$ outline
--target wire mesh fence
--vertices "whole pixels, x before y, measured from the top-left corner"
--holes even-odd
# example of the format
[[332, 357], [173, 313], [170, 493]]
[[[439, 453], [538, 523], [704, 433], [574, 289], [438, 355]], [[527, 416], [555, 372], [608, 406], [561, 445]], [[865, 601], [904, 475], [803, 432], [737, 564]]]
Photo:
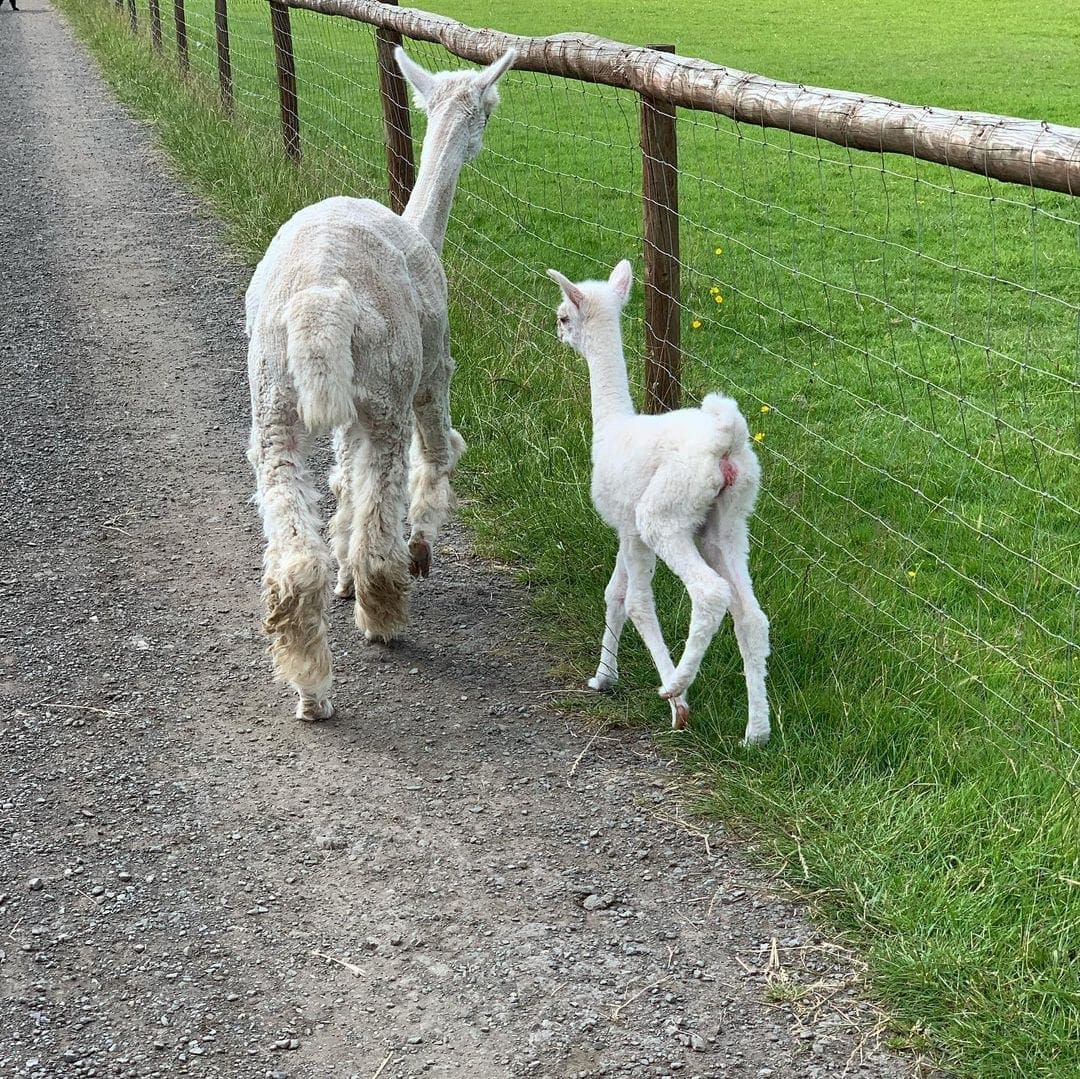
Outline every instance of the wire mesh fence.
[[[677, 112], [682, 280], [680, 306], [686, 399], [693, 404], [707, 388], [731, 392], [746, 411], [767, 472], [756, 527], [758, 572], [803, 625], [831, 624], [822, 652], [801, 656], [791, 683], [803, 685], [807, 662], [842, 695], [927, 714], [944, 707], [966, 718], [960, 728], [1000, 746], [1011, 762], [1025, 754], [1076, 790], [1080, 700], [1077, 673], [1080, 542], [1080, 215], [1075, 198], [902, 157], [846, 148], [826, 141], [681, 107]], [[513, 411], [519, 430], [512, 436], [493, 418], [486, 432], [512, 451], [550, 459], [549, 478], [579, 504], [586, 498], [588, 426], [584, 374], [554, 356], [550, 288], [541, 276], [549, 264], [576, 278], [607, 273], [622, 256], [642, 264], [639, 96], [625, 90], [532, 72], [513, 72], [481, 155], [462, 176], [444, 255], [457, 310], [468, 314], [470, 354], [459, 377], [490, 380], [493, 413]], [[373, 27], [349, 18], [291, 11], [305, 170], [316, 172], [326, 190], [385, 198], [386, 153]], [[267, 4], [262, 0], [230, 0], [228, 7], [236, 123], [274, 133], [279, 103]], [[191, 81], [211, 95], [218, 81], [214, 0], [183, 0]], [[431, 70], [464, 64], [439, 44], [409, 41], [409, 53]], [[627, 329], [627, 353], [640, 386], [644, 347], [639, 307], [633, 307]], [[160, 8], [166, 55], [176, 56], [177, 2]], [[551, 398], [537, 416], [522, 417], [545, 392]], [[148, 33], [149, 13], [138, 0], [140, 33]], [[861, 641], [857, 661], [844, 650]], [[807, 632], [799, 648], [816, 649]]]

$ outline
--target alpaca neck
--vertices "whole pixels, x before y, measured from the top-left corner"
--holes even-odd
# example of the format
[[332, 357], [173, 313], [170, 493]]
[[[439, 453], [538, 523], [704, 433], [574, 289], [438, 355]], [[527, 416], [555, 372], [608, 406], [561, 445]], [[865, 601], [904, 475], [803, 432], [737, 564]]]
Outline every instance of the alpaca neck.
[[592, 410], [594, 431], [606, 421], [634, 414], [635, 410], [630, 393], [626, 367], [622, 346], [618, 315], [612, 317], [592, 318], [586, 331], [584, 352], [589, 366]]
[[465, 161], [464, 133], [464, 118], [450, 113], [431, 118], [423, 141], [420, 166], [414, 187], [402, 216], [428, 239], [434, 249], [441, 255], [453, 199], [460, 171]]

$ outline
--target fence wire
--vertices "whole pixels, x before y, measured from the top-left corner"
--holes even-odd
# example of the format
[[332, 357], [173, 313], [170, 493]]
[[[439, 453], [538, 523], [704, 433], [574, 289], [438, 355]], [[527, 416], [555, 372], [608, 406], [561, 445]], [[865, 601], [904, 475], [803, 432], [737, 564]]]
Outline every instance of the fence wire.
[[[681, 109], [678, 115], [684, 397], [690, 405], [711, 389], [735, 396], [748, 417], [766, 477], [754, 526], [754, 572], [776, 607], [794, 613], [808, 626], [831, 625], [826, 639], [840, 649], [861, 641], [860, 658], [825, 650], [802, 660], [799, 680], [812, 672], [855, 704], [871, 684], [882, 701], [910, 710], [954, 709], [970, 737], [987, 737], [1012, 759], [1029, 754], [1076, 791], [1080, 703], [1077, 663], [1080, 563], [1080, 223], [1077, 200], [903, 158], [845, 149], [820, 140]], [[523, 422], [517, 445], [550, 461], [578, 506], [587, 498], [587, 377], [552, 344], [555, 291], [542, 275], [552, 265], [574, 279], [607, 274], [619, 258], [630, 257], [640, 282], [642, 240], [639, 99], [629, 92], [538, 74], [511, 72], [501, 85], [503, 99], [480, 156], [461, 176], [444, 253], [456, 311], [468, 313], [471, 355], [458, 355], [461, 368], [477, 363], [517, 418], [545, 394], [555, 394], [560, 433]], [[344, 19], [292, 10], [304, 169], [318, 170], [326, 190], [385, 200], [385, 141], [372, 27]], [[247, 127], [276, 133], [278, 101], [266, 0], [231, 0], [228, 4], [236, 119]], [[185, 0], [191, 80], [212, 95], [217, 79], [213, 0]], [[634, 382], [640, 388], [643, 350], [640, 299], [628, 310], [627, 350]], [[411, 56], [433, 71], [466, 66], [439, 46], [406, 41]], [[173, 2], [161, 4], [166, 56], [177, 52]], [[150, 25], [144, 0], [139, 0], [140, 34]], [[418, 155], [424, 119], [413, 110]]]

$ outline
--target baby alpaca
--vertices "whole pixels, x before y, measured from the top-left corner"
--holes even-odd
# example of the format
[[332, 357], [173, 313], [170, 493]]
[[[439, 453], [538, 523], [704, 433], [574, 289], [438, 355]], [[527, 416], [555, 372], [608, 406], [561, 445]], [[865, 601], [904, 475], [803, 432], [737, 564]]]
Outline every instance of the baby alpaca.
[[[618, 533], [620, 543], [614, 571], [606, 590], [606, 623], [598, 669], [589, 687], [602, 691], [618, 681], [617, 647], [627, 616], [632, 620], [648, 649], [662, 681], [660, 695], [670, 702], [674, 729], [683, 729], [689, 716], [685, 693], [695, 678], [708, 645], [729, 609], [743, 662], [748, 696], [748, 720], [743, 744], [765, 744], [770, 736], [765, 667], [769, 652], [768, 621], [754, 595], [748, 567], [748, 521], [759, 489], [760, 465], [749, 443], [747, 423], [732, 398], [708, 394], [699, 409], [684, 409], [661, 415], [637, 415], [631, 399], [621, 341], [620, 315], [631, 290], [632, 268], [626, 259], [616, 266], [607, 282], [589, 281], [574, 284], [556, 270], [547, 271], [565, 295], [557, 314], [559, 339], [586, 358], [590, 375], [593, 424], [592, 499], [602, 519]], [[677, 667], [673, 664], [658, 621], [651, 584], [658, 554], [685, 583], [692, 603], [688, 640]]]

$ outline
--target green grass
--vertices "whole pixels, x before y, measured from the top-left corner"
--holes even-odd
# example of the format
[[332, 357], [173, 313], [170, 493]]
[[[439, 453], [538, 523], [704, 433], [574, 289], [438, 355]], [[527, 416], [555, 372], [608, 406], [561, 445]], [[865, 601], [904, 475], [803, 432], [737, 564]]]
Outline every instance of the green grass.
[[[700, 114], [679, 114], [687, 399], [717, 387], [737, 396], [760, 434], [764, 476], [752, 561], [759, 596], [773, 623], [771, 690], [778, 730], [766, 753], [738, 751], [746, 699], [731, 633], [719, 633], [693, 692], [694, 728], [670, 748], [709, 780], [709, 810], [754, 826], [763, 846], [868, 953], [875, 986], [912, 1042], [929, 1045], [962, 1076], [1080, 1075], [1078, 716], [1077, 656], [1080, 454], [1080, 230], [1075, 202], [905, 160], [861, 154]], [[463, 174], [447, 247], [457, 359], [454, 413], [471, 446], [460, 477], [464, 513], [485, 549], [526, 568], [546, 628], [576, 679], [591, 672], [614, 543], [588, 505], [587, 374], [549, 335], [557, 292], [542, 274], [550, 264], [575, 277], [604, 272], [626, 254], [641, 268], [637, 103], [628, 94], [516, 73], [509, 76], [481, 158]], [[528, 6], [446, 1], [437, 9], [470, 22], [534, 34], [578, 28], [630, 41], [671, 40], [682, 51], [783, 78], [943, 105], [1080, 122], [1080, 25], [1074, 5], [1038, 0], [1022, 3], [728, 3], [720, 10], [673, 3]], [[294, 12], [305, 161], [298, 172], [280, 160], [268, 21], [262, 0], [231, 0], [230, 12], [239, 119], [230, 123], [214, 108], [211, 2], [187, 0], [194, 72], [190, 93], [113, 19], [110, 5], [61, 2], [124, 99], [150, 120], [178, 163], [229, 224], [238, 247], [253, 259], [294, 208], [340, 190], [384, 198], [383, 142], [368, 29]], [[627, 631], [623, 686], [608, 708], [661, 726], [666, 718], [644, 650]], [[657, 587], [670, 641], [686, 633], [686, 599], [663, 571]], [[641, 289], [626, 322], [632, 377], [641, 386]], [[446, 65], [440, 49], [409, 47], [429, 68]]]

